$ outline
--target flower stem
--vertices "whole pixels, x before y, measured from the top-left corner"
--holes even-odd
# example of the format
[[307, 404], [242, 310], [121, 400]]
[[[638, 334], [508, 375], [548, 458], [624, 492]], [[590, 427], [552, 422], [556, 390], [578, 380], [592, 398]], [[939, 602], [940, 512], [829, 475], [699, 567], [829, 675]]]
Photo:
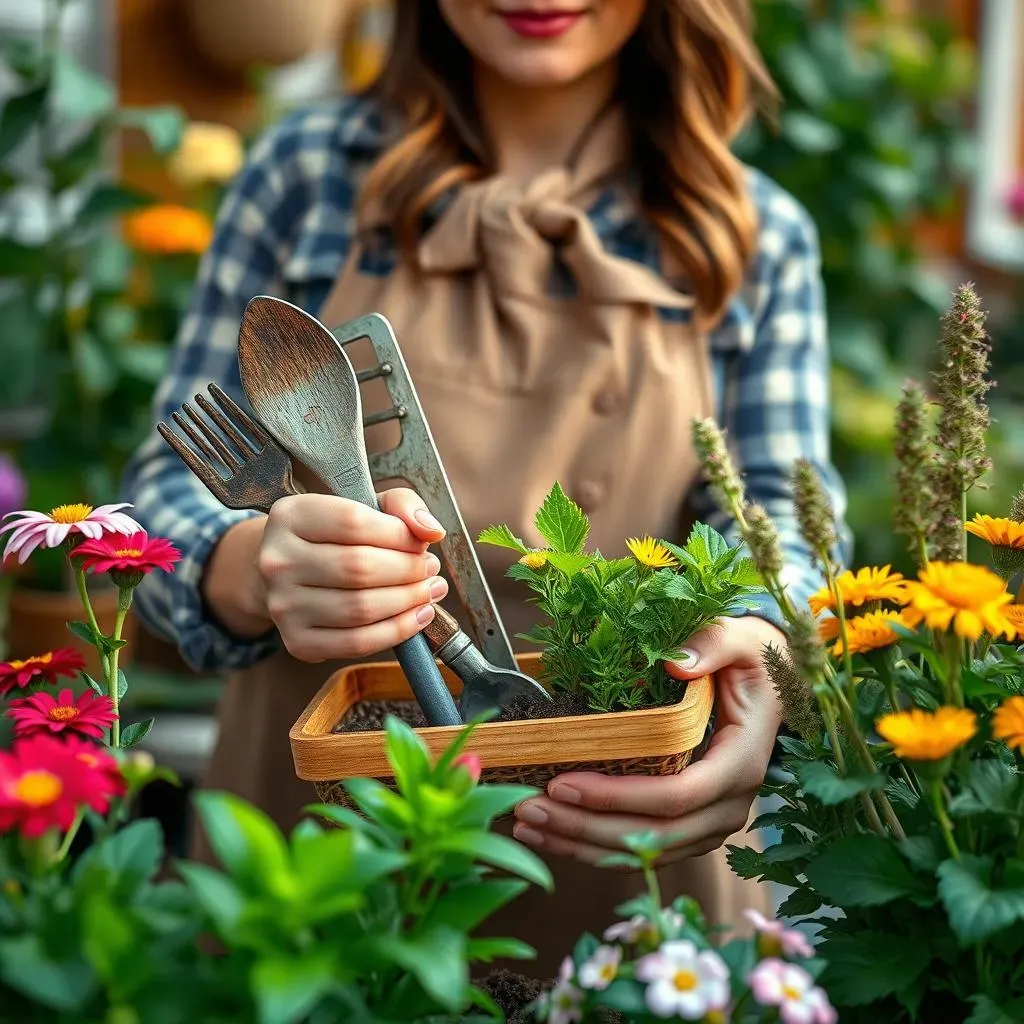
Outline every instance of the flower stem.
[[[110, 739], [112, 748], [120, 747], [119, 690], [118, 668], [119, 652], [119, 647], [115, 646], [110, 655], [107, 677], [107, 690], [112, 702], [115, 717], [111, 727]], [[122, 640], [123, 625], [132, 602], [132, 588], [121, 588], [119, 592], [118, 606], [112, 639], [116, 642]]]
[[[96, 638], [103, 636], [98, 624], [90, 599], [84, 570], [79, 566], [73, 566], [77, 589], [88, 623], [92, 629]], [[94, 641], [94, 646], [97, 652], [104, 675], [108, 677], [108, 660], [101, 647]]]
[[953, 859], [960, 861], [960, 851], [955, 839], [951, 822], [946, 811], [942, 788], [942, 778], [934, 778], [931, 783], [930, 789], [932, 804], [947, 847]]
[[58, 863], [64, 860], [68, 854], [75, 838], [78, 833], [85, 816], [85, 806], [79, 808], [72, 823], [54, 856], [54, 862]]
[[947, 634], [945, 648], [947, 660], [947, 670], [945, 684], [946, 698], [949, 704], [959, 707], [963, 707], [963, 698], [960, 683], [960, 676], [965, 654], [964, 641], [959, 637], [953, 634]]

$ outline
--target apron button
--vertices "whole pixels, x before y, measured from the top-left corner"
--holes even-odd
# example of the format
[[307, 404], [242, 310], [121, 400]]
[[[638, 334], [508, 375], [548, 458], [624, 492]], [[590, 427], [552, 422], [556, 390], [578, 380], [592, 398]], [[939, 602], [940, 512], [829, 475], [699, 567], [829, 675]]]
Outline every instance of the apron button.
[[592, 512], [601, 502], [605, 495], [605, 487], [600, 481], [588, 480], [580, 483], [575, 490], [574, 498], [583, 511]]
[[609, 389], [598, 392], [593, 401], [593, 408], [598, 414], [607, 416], [613, 414], [620, 408], [621, 404], [619, 395], [614, 391]]

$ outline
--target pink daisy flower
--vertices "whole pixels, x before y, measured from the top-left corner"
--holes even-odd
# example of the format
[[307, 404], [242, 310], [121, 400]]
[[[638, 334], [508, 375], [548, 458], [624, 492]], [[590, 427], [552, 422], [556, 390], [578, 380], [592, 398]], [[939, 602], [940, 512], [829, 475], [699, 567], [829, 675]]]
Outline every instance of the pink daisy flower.
[[61, 676], [73, 677], [85, 667], [85, 659], [79, 651], [71, 647], [66, 647], [24, 659], [18, 659], [0, 663], [0, 697], [7, 695], [14, 688], [24, 688], [33, 683], [39, 682], [54, 683]]
[[87, 538], [98, 539], [106, 533], [132, 534], [140, 530], [139, 524], [120, 510], [133, 507], [127, 503], [102, 505], [96, 508], [86, 504], [78, 503], [58, 506], [47, 513], [25, 510], [6, 513], [0, 534], [10, 531], [2, 559], [17, 555], [19, 564], [24, 564], [34, 550], [40, 547], [53, 548], [63, 543], [70, 535], [79, 534]]
[[147, 574], [156, 568], [169, 572], [181, 556], [177, 549], [164, 538], [150, 538], [145, 531], [137, 530], [126, 536], [104, 536], [82, 542], [71, 554], [74, 559], [81, 559], [82, 568], [98, 573], [109, 572], [132, 575]]
[[82, 735], [100, 738], [118, 716], [114, 710], [112, 700], [107, 696], [96, 695], [91, 689], [84, 692], [75, 700], [71, 689], [62, 689], [56, 699], [48, 692], [41, 692], [11, 702], [7, 714], [14, 722], [15, 736], [30, 736], [41, 732], [50, 733], [76, 732]]
[[822, 988], [815, 986], [809, 973], [801, 967], [775, 958], [770, 958], [761, 961], [749, 975], [748, 982], [755, 1000], [761, 1006], [777, 1008], [781, 1024], [836, 1024], [839, 1017]]
[[775, 957], [780, 956], [810, 958], [814, 953], [813, 947], [802, 933], [794, 929], [786, 928], [781, 921], [769, 919], [754, 909], [745, 909], [744, 914], [758, 932], [757, 946], [759, 954], [763, 957]]

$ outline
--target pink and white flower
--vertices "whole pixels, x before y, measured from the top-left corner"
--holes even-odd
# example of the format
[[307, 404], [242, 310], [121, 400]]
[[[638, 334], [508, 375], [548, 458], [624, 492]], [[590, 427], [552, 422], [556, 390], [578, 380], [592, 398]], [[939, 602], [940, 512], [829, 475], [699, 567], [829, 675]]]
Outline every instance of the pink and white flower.
[[805, 936], [797, 930], [786, 928], [781, 921], [768, 919], [755, 909], [745, 909], [744, 914], [757, 931], [757, 946], [759, 954], [763, 957], [776, 957], [783, 956], [809, 958], [813, 956], [814, 950]]
[[684, 1020], [700, 1020], [710, 1012], [724, 1010], [730, 999], [729, 970], [721, 956], [712, 950], [701, 951], [690, 941], [671, 941], [663, 944], [659, 950], [640, 959], [636, 966], [636, 977], [648, 985], [645, 994], [646, 1005], [653, 1015], [663, 1018], [678, 1017]]
[[781, 1024], [836, 1024], [838, 1017], [836, 1010], [832, 1007], [824, 990], [814, 985], [813, 979], [803, 967], [775, 958], [769, 958], [760, 962], [749, 975], [748, 982], [755, 1000], [762, 1006], [778, 1008]]
[[106, 533], [133, 534], [141, 530], [140, 525], [121, 510], [132, 507], [129, 503], [108, 504], [94, 508], [88, 504], [78, 503], [58, 506], [47, 513], [25, 510], [10, 512], [3, 517], [0, 535], [10, 530], [3, 556], [4, 560], [16, 554], [19, 564], [24, 564], [36, 548], [54, 548], [63, 543], [70, 535], [79, 534], [90, 539], [98, 539]]
[[581, 966], [578, 973], [578, 984], [583, 989], [600, 991], [606, 989], [617, 976], [622, 957], [621, 947], [602, 945], [597, 948], [592, 955]]
[[574, 965], [571, 957], [566, 957], [561, 966], [556, 984], [547, 998], [545, 1019], [548, 1024], [577, 1024], [582, 1018], [582, 1008], [583, 992], [573, 983]]
[[[606, 942], [621, 942], [627, 944], [633, 944], [643, 941], [655, 943], [661, 938], [657, 925], [644, 915], [633, 915], [628, 921], [620, 921], [608, 927], [602, 935]], [[676, 911], [668, 909], [662, 912], [663, 918], [667, 926], [671, 928], [679, 928], [683, 923], [683, 916]]]

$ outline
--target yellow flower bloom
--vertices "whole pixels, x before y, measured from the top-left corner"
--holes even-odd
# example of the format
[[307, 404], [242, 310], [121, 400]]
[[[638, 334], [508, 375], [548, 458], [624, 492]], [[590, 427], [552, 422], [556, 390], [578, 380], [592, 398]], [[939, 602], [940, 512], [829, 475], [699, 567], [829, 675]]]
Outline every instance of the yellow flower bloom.
[[1003, 701], [996, 710], [992, 719], [992, 727], [995, 738], [1003, 741], [1011, 748], [1024, 753], [1024, 696], [1014, 696]]
[[907, 622], [915, 626], [923, 620], [929, 628], [942, 630], [953, 629], [957, 635], [972, 640], [977, 640], [984, 631], [993, 636], [1014, 636], [1015, 630], [1004, 609], [1013, 600], [1001, 578], [986, 568], [962, 562], [932, 562], [920, 572], [918, 580], [907, 583]]
[[964, 524], [965, 530], [994, 546], [1018, 549], [1024, 549], [1024, 525], [1008, 518], [996, 518], [986, 515], [976, 515], [973, 520]]
[[[884, 610], [872, 612], [852, 618], [846, 622], [847, 643], [851, 654], [864, 653], [889, 646], [901, 639], [892, 627], [896, 625], [909, 626], [905, 610]], [[843, 642], [839, 638], [831, 650], [835, 657], [843, 656]], [[836, 636], [838, 636], [838, 620], [836, 620]]]
[[529, 552], [518, 559], [519, 563], [533, 570], [538, 570], [544, 567], [547, 563], [547, 556], [542, 552]]
[[[1006, 606], [1002, 609], [1003, 613], [1012, 626], [1017, 636], [1024, 636], [1024, 605], [1015, 604], [1011, 604]], [[1009, 639], [1013, 639], [1013, 636], [1007, 635]]]
[[202, 254], [212, 241], [213, 228], [209, 218], [201, 212], [183, 206], [161, 204], [140, 211], [125, 218], [125, 237], [129, 244], [142, 251], [158, 254]]
[[193, 122], [186, 127], [179, 147], [167, 163], [169, 175], [183, 188], [193, 188], [208, 182], [225, 183], [235, 177], [244, 163], [244, 150], [241, 137], [235, 129], [226, 125], [203, 122]]
[[626, 541], [626, 546], [637, 562], [649, 568], [664, 568], [676, 565], [677, 561], [666, 547], [651, 537], [647, 536], [642, 538], [631, 538]]
[[885, 715], [876, 724], [877, 731], [892, 745], [896, 755], [907, 760], [928, 762], [941, 760], [970, 740], [977, 732], [977, 721], [975, 713], [967, 709], [944, 706], [937, 709], [934, 713], [918, 708]]
[[[837, 584], [844, 606], [860, 606], [871, 601], [888, 601], [901, 604], [904, 597], [906, 582], [902, 574], [890, 572], [890, 565], [880, 567], [865, 567], [858, 570], [855, 574], [849, 570], [843, 572], [837, 579]], [[809, 600], [811, 612], [816, 616], [826, 609], [836, 611], [835, 599], [830, 589], [826, 587], [813, 594]]]
[[817, 622], [818, 637], [824, 643], [835, 640], [839, 635], [839, 619], [835, 616], [830, 615], [822, 618]]

